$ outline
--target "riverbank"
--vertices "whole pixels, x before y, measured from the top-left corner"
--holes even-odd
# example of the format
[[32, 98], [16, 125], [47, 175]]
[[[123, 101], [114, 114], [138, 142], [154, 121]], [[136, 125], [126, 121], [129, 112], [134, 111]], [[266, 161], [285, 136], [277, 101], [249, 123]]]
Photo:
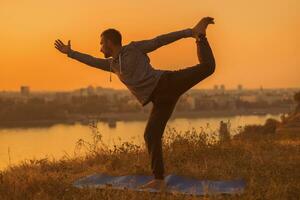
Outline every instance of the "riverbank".
[[[91, 119], [98, 120], [103, 122], [118, 121], [130, 121], [147, 120], [151, 111], [138, 112], [110, 113], [104, 113], [100, 115], [72, 115], [68, 119], [52, 120], [34, 120], [12, 121], [0, 121], [0, 128], [20, 128], [43, 127], [50, 127], [54, 125], [59, 124], [73, 125], [79, 123], [84, 125], [88, 125]], [[240, 116], [243, 115], [245, 116], [250, 115], [259, 115], [263, 116], [269, 114], [273, 115], [285, 113], [288, 113], [290, 110], [286, 108], [278, 108], [274, 109], [260, 109], [238, 110], [230, 110], [208, 111], [174, 111], [170, 119], [181, 118], [195, 118], [224, 117]]]
[[[205, 199], [267, 199], [278, 200], [287, 199], [291, 200], [296, 199], [300, 196], [300, 178], [297, 174], [300, 163], [300, 135], [280, 134], [269, 133], [263, 134], [249, 133], [247, 137], [238, 137], [223, 143], [214, 142], [209, 144], [205, 133], [189, 132], [180, 137], [174, 130], [165, 135], [163, 144], [166, 174], [170, 173], [203, 179], [218, 180], [229, 180], [241, 178], [245, 180], [247, 185], [245, 193], [240, 196], [210, 196]], [[129, 200], [187, 199], [204, 199], [188, 196], [162, 194], [153, 194], [128, 191], [118, 191], [107, 189], [79, 189], [72, 187], [72, 183], [79, 178], [95, 173], [107, 173], [113, 175], [138, 174], [152, 175], [149, 165], [150, 160], [144, 146], [139, 146], [129, 143], [124, 143], [123, 145], [116, 147], [114, 151], [109, 151], [100, 145], [84, 146], [88, 149], [93, 150], [84, 157], [70, 157], [66, 155], [65, 159], [57, 160], [42, 159], [38, 160], [29, 160], [17, 166], [10, 166], [6, 171], [0, 171], [0, 200], [13, 199], [49, 199], [53, 200], [60, 199], [92, 199]]]

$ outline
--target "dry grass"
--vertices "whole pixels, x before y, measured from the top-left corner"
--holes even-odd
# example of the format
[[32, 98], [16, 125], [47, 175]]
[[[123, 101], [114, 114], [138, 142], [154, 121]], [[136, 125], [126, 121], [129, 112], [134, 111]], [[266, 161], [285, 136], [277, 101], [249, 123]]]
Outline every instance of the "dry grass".
[[67, 156], [60, 160], [52, 160], [46, 159], [26, 161], [17, 166], [12, 166], [5, 171], [0, 172], [0, 199], [44, 199], [110, 199], [114, 200], [137, 199], [251, 199], [297, 199], [300, 195], [300, 175], [299, 171], [300, 163], [300, 136], [284, 134], [280, 135], [270, 134], [258, 134], [256, 129], [244, 129], [249, 131], [244, 133], [228, 142], [220, 143], [214, 138], [209, 138], [205, 131], [198, 132], [194, 129], [188, 130], [183, 134], [179, 134], [175, 129], [167, 129], [164, 140], [164, 150], [165, 166], [167, 174], [171, 173], [205, 179], [227, 179], [244, 178], [247, 182], [246, 192], [240, 196], [207, 196], [202, 198], [190, 196], [143, 193], [128, 191], [120, 191], [105, 189], [78, 189], [71, 186], [72, 182], [80, 177], [97, 172], [104, 172], [114, 175], [137, 174], [146, 174], [150, 175], [149, 158], [143, 146], [138, 146], [130, 143], [126, 143], [112, 150], [107, 149], [101, 142], [101, 136], [96, 126], [92, 126], [94, 134], [94, 143], [90, 144], [80, 140], [77, 147], [86, 148], [89, 153], [84, 157], [71, 158]]

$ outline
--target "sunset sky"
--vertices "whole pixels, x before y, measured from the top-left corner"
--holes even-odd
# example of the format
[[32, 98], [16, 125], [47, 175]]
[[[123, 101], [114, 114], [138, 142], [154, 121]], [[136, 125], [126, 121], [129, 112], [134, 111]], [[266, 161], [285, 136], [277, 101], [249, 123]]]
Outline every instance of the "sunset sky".
[[[300, 87], [300, 0], [263, 0], [242, 1], [238, 0], [187, 0], [183, 1], [165, 0], [154, 0], [150, 1], [136, 0], [116, 0], [112, 1], [90, 0], [81, 1], [75, 0], [53, 0], [49, 1], [27, 0], [0, 0], [0, 18], [1, 26], [0, 37], [1, 41], [0, 54], [0, 90], [19, 90], [20, 85], [28, 85], [33, 90], [70, 90], [90, 85], [117, 88], [126, 88], [116, 75], [112, 74], [112, 82], [109, 82], [109, 73], [86, 65], [68, 57], [54, 48], [54, 40], [59, 39], [66, 43], [70, 39], [72, 49], [98, 57], [103, 58], [103, 54], [100, 51], [100, 33], [107, 28], [116, 28], [123, 34], [123, 45], [133, 40], [149, 39], [162, 34], [193, 27], [202, 17], [210, 16], [215, 18], [215, 24], [208, 27], [207, 36], [214, 53], [216, 61], [216, 73], [193, 88], [212, 88], [214, 84], [225, 84], [225, 88], [235, 88], [239, 83], [248, 88], [258, 88], [262, 86], [266, 88]], [[196, 45], [193, 38], [185, 38], [163, 47], [149, 54], [153, 67], [163, 69], [179, 69], [197, 64]]]

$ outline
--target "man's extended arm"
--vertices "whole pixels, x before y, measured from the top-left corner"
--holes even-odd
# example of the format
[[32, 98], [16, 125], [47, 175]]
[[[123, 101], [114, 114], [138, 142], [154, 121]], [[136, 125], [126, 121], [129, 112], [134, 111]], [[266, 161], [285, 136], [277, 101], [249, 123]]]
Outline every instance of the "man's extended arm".
[[90, 55], [73, 50], [70, 50], [67, 54], [68, 57], [75, 59], [90, 66], [100, 69], [104, 70], [105, 71], [110, 71], [110, 58], [107, 59], [97, 58]]
[[191, 37], [192, 37], [192, 29], [190, 28], [172, 32], [165, 34], [160, 35], [152, 39], [137, 41], [133, 41], [133, 45], [134, 44], [145, 53], [148, 53], [155, 50], [160, 47], [166, 45], [182, 38]]
[[207, 34], [199, 34], [199, 40], [196, 40], [197, 48], [197, 53], [198, 59], [200, 63], [207, 63], [211, 65], [211, 66], [215, 66], [215, 60], [214, 55], [211, 48], [207, 38], [206, 35]]

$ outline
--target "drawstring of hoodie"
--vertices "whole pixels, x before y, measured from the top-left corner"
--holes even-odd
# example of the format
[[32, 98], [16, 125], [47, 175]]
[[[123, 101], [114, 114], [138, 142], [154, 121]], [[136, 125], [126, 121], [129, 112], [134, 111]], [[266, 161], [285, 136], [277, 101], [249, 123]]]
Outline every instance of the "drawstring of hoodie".
[[120, 74], [122, 74], [121, 68], [122, 70], [121, 61], [121, 52], [119, 55], [119, 64], [120, 70]]
[[110, 66], [110, 83], [112, 81], [111, 76], [111, 69], [112, 61], [111, 59]]
[[[119, 64], [120, 74], [122, 74], [122, 70], [121, 61], [121, 54], [119, 54]], [[112, 81], [111, 74], [111, 70], [112, 60], [110, 63], [110, 83]]]

